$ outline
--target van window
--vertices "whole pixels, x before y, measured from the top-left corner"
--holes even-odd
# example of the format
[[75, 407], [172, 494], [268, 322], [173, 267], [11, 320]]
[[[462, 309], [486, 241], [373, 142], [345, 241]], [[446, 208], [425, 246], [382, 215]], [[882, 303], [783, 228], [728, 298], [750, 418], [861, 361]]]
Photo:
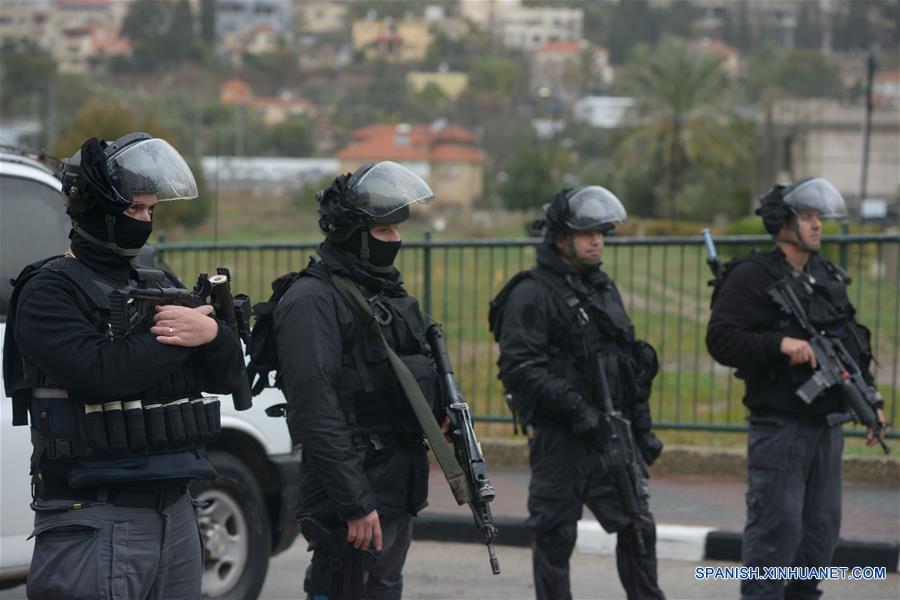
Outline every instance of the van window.
[[69, 219], [65, 212], [66, 201], [62, 193], [43, 183], [30, 179], [0, 174], [0, 319], [5, 319], [12, 288], [9, 280], [17, 275], [27, 265], [46, 257], [62, 254], [68, 246]]

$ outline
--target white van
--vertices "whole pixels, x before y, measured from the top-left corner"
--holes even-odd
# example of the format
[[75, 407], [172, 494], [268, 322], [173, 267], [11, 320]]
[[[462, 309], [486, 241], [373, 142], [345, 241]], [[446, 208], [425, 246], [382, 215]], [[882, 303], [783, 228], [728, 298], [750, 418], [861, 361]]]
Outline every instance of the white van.
[[[279, 391], [270, 388], [254, 399], [254, 408], [238, 413], [227, 399], [222, 405], [222, 432], [216, 441], [208, 446], [210, 459], [219, 474], [217, 480], [191, 484], [194, 497], [209, 504], [198, 512], [204, 537], [205, 567], [203, 589], [205, 597], [256, 598], [264, 583], [270, 556], [290, 547], [298, 533], [295, 515], [298, 493], [299, 455], [293, 452], [284, 418], [267, 417], [265, 408], [284, 401]], [[46, 257], [62, 254], [67, 249], [69, 225], [61, 184], [52, 169], [32, 157], [5, 150], [0, 153], [0, 350], [5, 332], [5, 320], [12, 287], [9, 281], [25, 266]], [[32, 530], [33, 514], [29, 507], [31, 501], [29, 468], [31, 448], [29, 427], [12, 427], [12, 405], [0, 383], [0, 590], [24, 583], [32, 553], [33, 541], [27, 539]], [[195, 274], [180, 274], [190, 280]]]

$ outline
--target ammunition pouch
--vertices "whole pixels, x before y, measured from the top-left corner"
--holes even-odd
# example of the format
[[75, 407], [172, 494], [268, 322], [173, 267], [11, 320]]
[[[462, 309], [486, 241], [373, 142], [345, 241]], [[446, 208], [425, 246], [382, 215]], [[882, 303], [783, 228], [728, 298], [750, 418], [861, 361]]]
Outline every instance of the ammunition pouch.
[[63, 464], [78, 460], [108, 458], [123, 458], [198, 448], [202, 447], [217, 436], [221, 428], [219, 399], [214, 397], [175, 400], [165, 404], [145, 402], [138, 400], [88, 404], [72, 401], [63, 389], [34, 389], [29, 404], [33, 442], [35, 449], [32, 461], [32, 471], [40, 464]]

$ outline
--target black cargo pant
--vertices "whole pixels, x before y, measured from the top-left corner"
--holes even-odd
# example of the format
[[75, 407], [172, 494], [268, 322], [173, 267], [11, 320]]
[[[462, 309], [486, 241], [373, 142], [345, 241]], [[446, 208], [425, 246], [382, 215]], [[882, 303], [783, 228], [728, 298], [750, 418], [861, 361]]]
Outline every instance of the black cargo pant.
[[[363, 597], [369, 600], [398, 600], [402, 597], [403, 582], [402, 571], [411, 541], [413, 524], [413, 517], [408, 514], [380, 518], [382, 531], [382, 550], [364, 575], [364, 582], [358, 587], [366, 589]], [[329, 598], [329, 600], [348, 600], [349, 596], [343, 599], [331, 598], [332, 584], [335, 574], [333, 568], [335, 557], [331, 556], [322, 547], [314, 547], [311, 562], [307, 569], [304, 584], [304, 590], [310, 599]]]
[[[841, 517], [841, 456], [843, 448], [843, 432], [841, 427], [829, 427], [824, 421], [792, 418], [781, 415], [766, 414], [751, 416], [748, 441], [747, 516], [742, 549], [744, 565], [761, 568], [775, 566], [820, 567], [829, 566], [838, 540]], [[741, 597], [745, 599], [814, 599], [822, 595], [815, 580], [786, 582], [778, 580], [748, 580], [741, 583]]]
[[533, 534], [533, 573], [536, 597], [540, 600], [571, 599], [569, 561], [576, 542], [578, 523], [585, 503], [607, 532], [617, 532], [616, 560], [620, 580], [629, 599], [665, 598], [657, 583], [657, 568], [655, 546], [655, 525], [649, 511], [642, 530], [646, 553], [643, 557], [638, 550], [636, 534], [613, 482], [601, 469], [584, 469], [590, 462], [587, 447], [572, 434], [564, 430], [538, 427], [530, 443], [530, 463], [532, 474], [529, 489], [528, 507], [529, 511], [528, 525]]
[[84, 500], [37, 500], [33, 535], [36, 540], [27, 580], [27, 594], [29, 598], [45, 600], [192, 600], [200, 597], [203, 563], [200, 534], [194, 508], [189, 494], [183, 493], [173, 502], [158, 509], [117, 506], [105, 503], [69, 510], [64, 509]]

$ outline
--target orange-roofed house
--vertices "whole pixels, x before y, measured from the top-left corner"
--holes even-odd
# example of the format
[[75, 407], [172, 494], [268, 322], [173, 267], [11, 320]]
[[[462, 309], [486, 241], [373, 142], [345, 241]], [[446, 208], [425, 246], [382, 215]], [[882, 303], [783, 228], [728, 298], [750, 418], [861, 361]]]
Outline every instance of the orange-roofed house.
[[427, 180], [436, 196], [437, 206], [444, 208], [451, 207], [468, 210], [483, 191], [483, 169], [484, 155], [478, 147], [475, 134], [463, 128], [438, 121], [432, 124], [375, 124], [350, 132], [351, 144], [338, 152], [341, 173], [352, 172], [365, 163], [389, 160], [403, 164]]
[[876, 72], [873, 83], [873, 95], [877, 103], [896, 106], [900, 105], [900, 68], [888, 71]]
[[691, 42], [691, 47], [704, 53], [710, 54], [722, 60], [721, 66], [723, 71], [731, 78], [735, 78], [739, 74], [741, 66], [740, 54], [739, 50], [720, 40], [706, 37]]
[[357, 20], [352, 23], [352, 39], [354, 51], [362, 53], [369, 60], [379, 59], [395, 63], [402, 63], [424, 60], [432, 38], [428, 24], [423, 20], [386, 18], [381, 20]]
[[549, 42], [535, 49], [531, 57], [530, 66], [530, 89], [533, 94], [543, 97], [552, 97], [570, 101], [583, 94], [584, 88], [592, 81], [599, 81], [605, 84], [611, 83], [614, 77], [613, 70], [609, 63], [609, 55], [607, 49], [584, 40]]
[[261, 116], [264, 123], [270, 126], [282, 122], [291, 116], [300, 115], [314, 117], [315, 106], [311, 101], [301, 98], [294, 98], [287, 94], [277, 97], [262, 97], [254, 95], [250, 86], [243, 80], [236, 78], [231, 78], [220, 84], [220, 102], [225, 105], [236, 106], [245, 106], [254, 110]]

